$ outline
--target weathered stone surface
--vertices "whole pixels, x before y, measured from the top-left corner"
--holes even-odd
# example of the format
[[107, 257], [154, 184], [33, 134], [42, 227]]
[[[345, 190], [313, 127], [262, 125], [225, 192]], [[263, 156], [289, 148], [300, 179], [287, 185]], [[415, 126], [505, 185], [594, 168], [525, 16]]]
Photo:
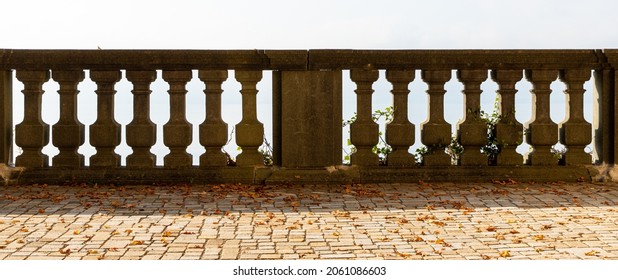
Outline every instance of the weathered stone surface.
[[367, 166], [373, 166], [378, 165], [379, 159], [378, 155], [372, 152], [372, 147], [378, 143], [378, 136], [379, 129], [378, 124], [373, 121], [372, 116], [372, 95], [374, 91], [372, 88], [373, 83], [378, 79], [379, 73], [377, 70], [367, 69], [350, 69], [350, 76], [351, 80], [356, 83], [357, 87], [355, 91], [357, 99], [357, 118], [350, 126], [350, 141], [356, 147], [356, 152], [351, 154], [350, 159], [352, 165]]
[[59, 150], [59, 154], [52, 159], [53, 166], [61, 167], [80, 167], [84, 165], [84, 157], [76, 151], [84, 142], [84, 125], [79, 122], [77, 118], [77, 96], [79, 92], [77, 88], [78, 83], [84, 79], [84, 72], [81, 70], [58, 71], [54, 70], [51, 77], [60, 84], [60, 88], [58, 92], [60, 96], [60, 119], [52, 128], [52, 142]]
[[0, 133], [0, 164], [8, 164], [12, 159], [13, 125], [12, 94], [13, 96], [12, 87], [12, 71], [8, 70], [0, 70], [0, 104], [2, 111], [0, 114], [0, 124], [1, 128]]
[[90, 158], [90, 166], [95, 167], [118, 167], [120, 164], [120, 156], [114, 152], [115, 147], [121, 143], [121, 129], [119, 124], [115, 121], [114, 112], [114, 96], [116, 92], [114, 88], [115, 84], [120, 80], [121, 74], [119, 70], [111, 71], [102, 71], [90, 70], [90, 77], [97, 85], [97, 90], [95, 91], [97, 95], [97, 120], [89, 127], [90, 139], [90, 143], [97, 149], [97, 153]]
[[150, 148], [155, 144], [156, 136], [156, 127], [150, 119], [150, 93], [151, 95], [150, 85], [156, 78], [156, 71], [126, 71], [127, 79], [134, 84], [132, 92], [134, 97], [133, 121], [126, 126], [127, 144], [133, 149], [133, 153], [126, 158], [127, 167], [142, 168], [154, 167], [156, 162], [155, 155], [150, 152]]
[[427, 90], [429, 106], [428, 113], [428, 119], [421, 124], [421, 141], [427, 147], [428, 151], [423, 157], [423, 164], [428, 166], [451, 165], [451, 159], [449, 155], [444, 152], [444, 148], [451, 142], [451, 125], [444, 120], [444, 95], [445, 93], [444, 84], [451, 79], [451, 70], [422, 70], [422, 79], [429, 85]]
[[515, 84], [522, 79], [523, 75], [521, 70], [491, 70], [491, 78], [497, 83], [499, 87], [497, 91], [499, 100], [500, 121], [496, 125], [496, 138], [501, 151], [497, 156], [497, 165], [519, 165], [523, 164], [523, 157], [515, 151], [516, 147], [522, 143], [523, 139], [523, 125], [516, 120], [515, 115], [515, 95], [517, 91]]
[[49, 125], [43, 122], [41, 118], [42, 95], [44, 92], [42, 88], [43, 83], [49, 80], [49, 71], [44, 71], [36, 70], [34, 71], [17, 71], [16, 78], [24, 83], [24, 118], [23, 122], [19, 124], [15, 127], [15, 140], [17, 145], [22, 148], [23, 153], [16, 158], [16, 166], [21, 167], [44, 167], [48, 166], [48, 157], [41, 152], [43, 147], [49, 143]]
[[527, 125], [528, 132], [526, 136], [526, 141], [534, 148], [527, 157], [532, 165], [554, 165], [558, 164], [558, 159], [551, 152], [551, 146], [557, 143], [558, 137], [558, 126], [550, 119], [550, 96], [551, 92], [550, 85], [558, 77], [558, 71], [554, 70], [526, 70], [526, 78], [533, 84], [532, 95], [532, 110], [533, 114], [531, 120]]
[[564, 157], [565, 164], [571, 165], [574, 164], [590, 164], [592, 160], [591, 156], [584, 151], [585, 146], [591, 143], [592, 137], [592, 125], [586, 121], [583, 115], [584, 108], [583, 99], [584, 90], [583, 85], [589, 79], [591, 74], [589, 70], [583, 69], [569, 69], [560, 72], [560, 79], [566, 83], [567, 87], [565, 91], [567, 104], [565, 121], [559, 125], [560, 142], [567, 147], [567, 151]]
[[180, 168], [192, 165], [192, 156], [186, 152], [187, 147], [192, 143], [192, 128], [185, 115], [186, 109], [186, 101], [185, 96], [187, 92], [186, 87], [186, 83], [190, 81], [192, 77], [191, 69], [182, 71], [163, 71], [163, 78], [170, 86], [169, 92], [170, 98], [170, 120], [163, 126], [164, 144], [170, 148], [170, 153], [164, 157], [164, 166], [170, 168]]
[[221, 95], [223, 92], [220, 85], [228, 78], [228, 74], [227, 70], [200, 70], [198, 74], [199, 78], [205, 83], [206, 87], [204, 91], [206, 98], [206, 120], [199, 126], [200, 144], [204, 146], [206, 150], [204, 154], [200, 156], [200, 166], [204, 167], [215, 166], [225, 166], [227, 163], [227, 156], [223, 153], [222, 148], [228, 141], [228, 125], [222, 120], [221, 113]]
[[480, 148], [488, 143], [487, 124], [481, 119], [480, 96], [482, 92], [480, 85], [487, 79], [487, 70], [460, 70], [456, 73], [458, 78], [464, 85], [464, 90], [462, 91], [464, 95], [464, 119], [457, 124], [458, 140], [464, 149], [460, 157], [460, 161], [461, 165], [466, 166], [475, 165], [480, 166], [487, 165], [488, 161], [487, 156], [481, 153]]
[[415, 70], [386, 70], [386, 79], [394, 86], [391, 92], [393, 96], [393, 107], [394, 109], [392, 121], [386, 125], [386, 129], [385, 136], [387, 144], [391, 146], [392, 151], [387, 157], [387, 164], [390, 166], [411, 166], [417, 164], [414, 158], [408, 151], [409, 147], [415, 143], [415, 126], [408, 120], [408, 96], [409, 92], [408, 87], [409, 83], [414, 79]]
[[341, 118], [341, 100], [342, 96], [341, 79], [341, 71], [282, 71], [280, 75], [281, 79], [281, 102], [279, 110], [281, 110], [281, 167], [322, 167], [341, 164], [341, 137], [342, 133]]
[[258, 151], [259, 146], [263, 143], [264, 132], [264, 128], [262, 123], [257, 120], [257, 107], [256, 96], [258, 92], [256, 85], [262, 78], [262, 71], [236, 71], [235, 76], [242, 86], [241, 92], [242, 98], [242, 111], [243, 117], [240, 123], [235, 126], [236, 136], [236, 143], [243, 150], [237, 157], [236, 163], [240, 166], [250, 166], [263, 165], [263, 156]]

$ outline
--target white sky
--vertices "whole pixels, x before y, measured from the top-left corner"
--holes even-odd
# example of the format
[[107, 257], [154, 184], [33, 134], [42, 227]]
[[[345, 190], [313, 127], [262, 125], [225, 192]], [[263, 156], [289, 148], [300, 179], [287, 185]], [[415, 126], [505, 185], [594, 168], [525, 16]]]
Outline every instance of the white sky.
[[575, 1], [571, 0], [503, 1], [488, 0], [416, 1], [344, 1], [322, 0], [302, 1], [288, 0], [266, 1], [156, 1], [109, 0], [105, 1], [62, 0], [57, 1], [35, 0], [20, 0], [2, 4], [3, 13], [0, 17], [0, 48], [69, 48], [92, 49], [99, 47], [110, 49], [124, 48], [221, 49], [341, 48], [406, 49], [431, 48], [609, 48], [618, 47], [618, 33], [612, 30], [618, 22], [615, 12], [618, 7], [618, 2], [611, 0], [597, 0]]
[[[529, 49], [540, 48], [563, 49], [583, 48], [590, 49], [618, 48], [618, 15], [618, 0], [569, 0], [505, 1], [490, 0], [398, 1], [336, 1], [332, 0], [214, 1], [141, 1], [119, 0], [97, 1], [71, 0], [48, 1], [42, 0], [20, 0], [3, 2], [0, 18], [0, 48], [45, 49], [205, 49], [332, 49], [340, 48], [357, 49]], [[162, 142], [162, 126], [169, 118], [167, 85], [159, 80], [152, 85], [151, 118], [158, 126], [157, 143], [152, 151], [157, 153], [159, 165], [167, 151]], [[418, 77], [410, 86], [410, 120], [417, 126], [417, 140], [411, 151], [420, 146], [419, 125], [426, 117], [426, 85]], [[224, 85], [224, 119], [231, 129], [239, 120], [240, 100], [239, 85], [231, 75]], [[204, 119], [203, 83], [195, 79], [189, 86], [187, 117], [195, 129]], [[454, 79], [448, 83], [445, 104], [446, 120], [454, 126], [463, 115], [461, 84]], [[78, 118], [87, 126], [94, 122], [96, 105], [93, 83], [82, 83]], [[116, 120], [125, 126], [132, 118], [132, 100], [129, 83], [123, 81], [117, 85]], [[260, 90], [258, 112], [268, 134], [271, 130], [270, 92], [270, 77], [267, 72], [258, 86]], [[43, 120], [52, 125], [59, 118], [57, 84], [51, 81], [43, 88], [52, 94], [44, 94]], [[531, 118], [530, 84], [523, 80], [519, 85], [517, 119], [524, 124]], [[374, 86], [374, 109], [381, 109], [391, 104], [390, 85], [382, 77]], [[344, 118], [349, 118], [355, 110], [353, 86], [349, 78], [344, 84]], [[552, 118], [558, 124], [564, 117], [564, 94], [552, 94]], [[492, 111], [496, 84], [489, 81], [485, 85], [482, 99], [484, 111]], [[15, 124], [21, 122], [23, 103], [20, 82], [15, 82]], [[194, 153], [194, 163], [203, 151], [196, 134], [189, 151]], [[590, 81], [587, 85], [587, 119], [591, 114]], [[125, 157], [130, 151], [124, 140], [116, 151]], [[95, 152], [87, 142], [80, 150], [87, 157]], [[43, 151], [52, 156], [57, 153], [51, 142]], [[555, 92], [559, 93], [565, 88], [561, 82], [551, 85]], [[233, 140], [226, 151], [236, 154]], [[518, 150], [525, 154], [527, 147], [522, 146]]]

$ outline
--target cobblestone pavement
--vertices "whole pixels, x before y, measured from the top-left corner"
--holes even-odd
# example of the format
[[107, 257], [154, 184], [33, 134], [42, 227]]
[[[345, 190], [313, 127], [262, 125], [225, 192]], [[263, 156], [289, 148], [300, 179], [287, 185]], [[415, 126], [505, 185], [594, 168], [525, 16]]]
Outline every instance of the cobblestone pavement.
[[47, 186], [43, 185], [0, 187], [0, 259], [282, 259], [618, 259], [618, 185], [582, 183], [521, 183], [511, 181], [479, 184], [430, 184], [421, 182], [417, 184], [268, 186], [228, 185], [204, 186]]

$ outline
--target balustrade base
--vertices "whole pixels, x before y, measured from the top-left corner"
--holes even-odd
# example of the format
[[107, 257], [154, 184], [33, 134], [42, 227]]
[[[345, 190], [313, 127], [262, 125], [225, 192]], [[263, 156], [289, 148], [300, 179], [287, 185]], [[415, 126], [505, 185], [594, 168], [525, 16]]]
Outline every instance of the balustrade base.
[[611, 177], [618, 181], [618, 171], [614, 172], [616, 176], [606, 174], [597, 166], [588, 165], [584, 166], [545, 166], [541, 168], [530, 166], [479, 166], [403, 167], [384, 167], [336, 166], [309, 169], [303, 168], [263, 167], [220, 167], [216, 168], [192, 167], [184, 169], [172, 169], [160, 167], [144, 169], [122, 168], [105, 169], [35, 168], [8, 168], [2, 177], [5, 184], [27, 185], [32, 184], [55, 184], [59, 185], [80, 183], [93, 184], [139, 185], [148, 184], [206, 184], [231, 183], [282, 185], [289, 184], [339, 184], [362, 183], [416, 183], [420, 181], [429, 182], [448, 182], [465, 183], [502, 181], [511, 179], [520, 182], [545, 182], [560, 181], [569, 182], [606, 180]]

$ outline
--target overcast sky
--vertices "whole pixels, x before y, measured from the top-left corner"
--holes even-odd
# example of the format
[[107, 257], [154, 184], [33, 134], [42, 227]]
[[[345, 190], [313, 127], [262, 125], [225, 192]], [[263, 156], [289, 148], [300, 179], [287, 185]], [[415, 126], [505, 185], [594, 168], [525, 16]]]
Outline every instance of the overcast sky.
[[288, 0], [266, 1], [182, 1], [147, 1], [113, 0], [102, 1], [64, 0], [55, 1], [39, 0], [21, 0], [3, 2], [0, 20], [0, 48], [69, 48], [92, 49], [99, 47], [106, 49], [129, 48], [247, 49], [363, 48], [384, 49], [453, 48], [618, 48], [618, 33], [611, 29], [618, 26], [618, 1], [600, 0], [497, 1], [493, 0], [411, 1], [346, 1], [324, 0], [300, 1]]

